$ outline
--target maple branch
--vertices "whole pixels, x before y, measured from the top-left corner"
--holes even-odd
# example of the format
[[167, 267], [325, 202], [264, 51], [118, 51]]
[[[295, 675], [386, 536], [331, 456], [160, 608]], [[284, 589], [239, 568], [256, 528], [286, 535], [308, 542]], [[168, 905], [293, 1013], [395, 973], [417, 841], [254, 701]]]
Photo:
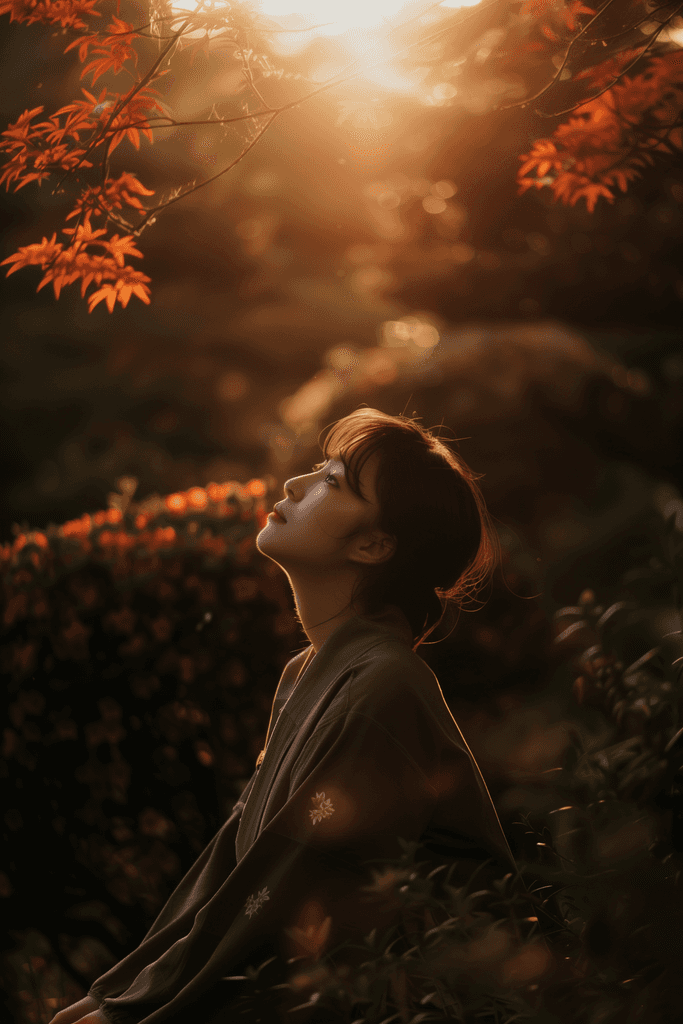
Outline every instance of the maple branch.
[[[655, 8], [638, 21], [617, 33], [609, 36], [601, 36], [599, 40], [591, 40], [592, 44], [601, 41], [607, 42], [618, 38], [636, 29], [641, 25], [657, 19], [653, 19], [653, 15], [666, 8], [670, 8], [675, 0], [669, 0], [669, 3], [665, 3]], [[683, 6], [679, 6], [673, 14], [666, 19], [666, 24], [681, 13]]]
[[[101, 127], [95, 137], [89, 144], [76, 165], [62, 177], [53, 190], [53, 196], [66, 179], [69, 173], [75, 173], [82, 163], [99, 143], [109, 134], [116, 134], [121, 131], [123, 127], [112, 128], [113, 120], [133, 97], [146, 85], [153, 80], [157, 69], [172, 48], [174, 44], [183, 33], [192, 19], [188, 18], [171, 38], [170, 42], [146, 74], [129, 92], [126, 96], [120, 99], [113, 109], [106, 124]], [[360, 58], [352, 62], [340, 73], [303, 97], [285, 104], [278, 108], [270, 108], [261, 97], [266, 109], [227, 119], [220, 119], [209, 123], [229, 123], [263, 116], [276, 115], [294, 107], [333, 86], [349, 80], [357, 75], [359, 70], [353, 71], [354, 66], [362, 65], [362, 59]], [[459, 16], [459, 22], [465, 21], [472, 17], [482, 9], [496, 6], [499, 0], [494, 0], [483, 8], [479, 8], [471, 14]], [[425, 39], [418, 39], [407, 45], [397, 52], [398, 56], [424, 43]], [[208, 122], [175, 122], [169, 117], [170, 125], [157, 125], [157, 127], [172, 127], [184, 124], [204, 124]], [[452, 27], [452, 22], [442, 30], [437, 36]], [[199, 10], [207, 0], [202, 0]], [[428, 10], [440, 5], [435, 3]], [[412, 18], [408, 20], [407, 25], [416, 18]], [[145, 122], [135, 122], [140, 125]], [[158, 117], [150, 120], [159, 120]], [[397, 26], [395, 31], [402, 26]]]
[[153, 219], [155, 213], [166, 208], [215, 180], [238, 164], [258, 142], [280, 111], [274, 111], [268, 121], [235, 159], [223, 169], [204, 181], [196, 185], [179, 195], [149, 210], [146, 215], [134, 230], [134, 235], [139, 235], [149, 221]]
[[[152, 125], [156, 128], [167, 128], [179, 126], [228, 124], [251, 119], [263, 116], [276, 115], [293, 108], [303, 103], [335, 85], [342, 84], [357, 75], [360, 71], [355, 72], [345, 69], [339, 74], [300, 98], [290, 101], [278, 107], [255, 111], [227, 118], [221, 118], [213, 120], [200, 120], [176, 121], [167, 115], [158, 115], [136, 122], [132, 122], [112, 128], [103, 130], [103, 135], [107, 130], [112, 134], [116, 134], [128, 128], [148, 124], [152, 121], [156, 121], [166, 118], [170, 123], [163, 125]], [[349, 68], [356, 64], [360, 63], [360, 59], [350, 63]]]
[[[52, 193], [54, 195], [66, 179], [69, 173], [77, 171], [81, 164], [109, 132], [118, 133], [122, 128], [112, 129], [113, 120], [138, 92], [153, 79], [156, 71], [177, 40], [185, 30], [191, 19], [187, 19], [176, 33], [172, 37], [170, 42], [146, 74], [130, 91], [126, 96], [120, 99], [113, 109], [106, 124], [101, 128], [73, 168], [63, 176], [55, 186]], [[345, 70], [305, 96], [277, 108], [271, 108], [234, 118], [235, 121], [271, 114], [277, 114], [294, 107], [333, 86], [353, 78], [358, 72], [349, 70], [362, 63], [360, 58], [349, 64]], [[406, 46], [402, 53], [418, 43], [414, 43]], [[201, 0], [200, 9], [207, 0]], [[212, 123], [230, 123], [226, 120], [222, 122], [217, 121]], [[169, 127], [173, 125], [165, 125], [157, 127]]]
[[[278, 113], [287, 108], [269, 108], [265, 110], [247, 113], [228, 118], [223, 118], [182, 121], [177, 121], [166, 115], [158, 115], [148, 118], [144, 118], [135, 122], [128, 122], [117, 127], [110, 129], [110, 134], [113, 135], [136, 127], [148, 125], [153, 128], [167, 128], [184, 126], [228, 124], [248, 120], [273, 113]], [[163, 118], [168, 120], [169, 124], [151, 124], [152, 121], [156, 121]], [[298, 102], [303, 102], [309, 97], [304, 97]]]
[[[143, 78], [131, 89], [129, 93], [114, 106], [106, 126], [102, 128], [89, 145], [85, 153], [80, 157], [78, 162], [72, 170], [76, 171], [81, 164], [93, 150], [106, 132], [111, 126], [114, 119], [133, 97], [152, 80], [159, 66], [192, 19], [187, 19], [180, 28]], [[68, 171], [57, 184], [52, 194], [53, 196], [68, 175]], [[198, 10], [203, 6], [206, 0], [201, 0]]]
[[644, 55], [656, 41], [658, 37], [668, 22], [668, 21], [661, 24], [659, 28], [653, 35], [640, 54], [635, 58], [607, 85], [592, 96], [582, 99], [567, 109], [557, 112], [546, 112], [535, 109], [534, 112], [539, 116], [548, 118], [553, 117], [561, 117], [576, 110], [597, 98], [614, 87], [614, 86]]
[[579, 32], [569, 43], [563, 60], [561, 64], [556, 70], [550, 81], [535, 94], [532, 96], [520, 101], [516, 101], [497, 107], [496, 110], [506, 110], [518, 107], [525, 107], [539, 98], [547, 92], [560, 78], [561, 74], [565, 67], [570, 54], [573, 48], [578, 41], [588, 30], [616, 0], [608, 0], [603, 6], [595, 15]]
[[[519, 106], [523, 107], [539, 98], [552, 88], [560, 79], [569, 57], [576, 43], [615, 0], [609, 0], [570, 42], [562, 62], [549, 82], [536, 94], [523, 100], [497, 107], [498, 110], [506, 110]], [[612, 36], [602, 37], [598, 40], [591, 40], [591, 43], [604, 42], [615, 39], [632, 31], [640, 25], [652, 20], [652, 14], [671, 6], [671, 2], [655, 8], [639, 21], [623, 29]], [[683, 10], [682, 4], [661, 24], [657, 34]], [[598, 93], [593, 97], [581, 101], [563, 113], [569, 113], [602, 93]], [[632, 64], [613, 80], [607, 88], [611, 88], [619, 78], [634, 65]], [[640, 59], [649, 46], [645, 46], [633, 63]], [[539, 111], [534, 111], [541, 116], [561, 116], [561, 114], [545, 114]]]

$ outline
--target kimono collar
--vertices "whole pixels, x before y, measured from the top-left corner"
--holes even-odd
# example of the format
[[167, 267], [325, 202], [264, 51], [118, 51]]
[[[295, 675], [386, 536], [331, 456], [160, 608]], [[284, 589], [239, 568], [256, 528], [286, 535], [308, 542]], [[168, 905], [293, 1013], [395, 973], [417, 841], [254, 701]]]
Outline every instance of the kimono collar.
[[370, 615], [354, 615], [345, 621], [327, 637], [315, 655], [313, 645], [304, 649], [305, 656], [302, 660], [303, 670], [297, 680], [295, 688], [287, 704], [297, 704], [296, 696], [302, 697], [304, 680], [333, 678], [341, 671], [364, 655], [373, 647], [384, 640], [397, 640], [405, 645], [412, 651], [413, 639], [412, 630], [406, 616], [397, 605], [389, 605], [380, 612]]

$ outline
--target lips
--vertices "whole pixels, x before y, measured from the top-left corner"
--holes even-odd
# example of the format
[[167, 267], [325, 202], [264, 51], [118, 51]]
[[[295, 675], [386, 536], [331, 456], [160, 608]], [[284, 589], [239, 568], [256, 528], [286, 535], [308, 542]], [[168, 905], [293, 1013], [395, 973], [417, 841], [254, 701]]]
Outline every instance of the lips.
[[276, 506], [275, 506], [273, 510], [285, 523], [286, 519], [280, 509]]

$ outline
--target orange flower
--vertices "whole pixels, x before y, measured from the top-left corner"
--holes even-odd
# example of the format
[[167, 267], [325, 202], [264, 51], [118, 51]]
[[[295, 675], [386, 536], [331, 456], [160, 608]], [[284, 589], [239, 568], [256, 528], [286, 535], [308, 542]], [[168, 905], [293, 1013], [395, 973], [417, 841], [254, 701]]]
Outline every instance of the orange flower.
[[266, 493], [267, 489], [263, 480], [256, 478], [249, 481], [246, 486], [247, 493], [255, 497], [263, 497]]
[[210, 501], [217, 503], [223, 500], [227, 497], [230, 487], [230, 485], [226, 483], [222, 484], [217, 484], [212, 482], [208, 484], [206, 491]]
[[187, 493], [187, 500], [192, 507], [200, 510], [205, 508], [207, 504], [207, 494], [205, 490], [199, 487], [192, 487]]
[[166, 497], [165, 502], [167, 508], [172, 512], [176, 514], [181, 514], [186, 511], [187, 505], [187, 500], [182, 493], [175, 493]]

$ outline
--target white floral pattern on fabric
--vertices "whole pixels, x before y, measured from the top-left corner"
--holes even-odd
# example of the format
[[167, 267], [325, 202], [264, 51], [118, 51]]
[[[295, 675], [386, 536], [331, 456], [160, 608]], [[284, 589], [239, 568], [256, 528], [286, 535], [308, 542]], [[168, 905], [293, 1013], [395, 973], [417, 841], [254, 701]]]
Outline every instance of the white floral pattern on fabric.
[[246, 902], [245, 913], [250, 917], [260, 909], [264, 902], [269, 900], [268, 887], [266, 886], [257, 893], [256, 897], [250, 896]]
[[330, 799], [325, 799], [325, 792], [320, 792], [312, 799], [316, 808], [309, 811], [312, 823], [316, 824], [324, 818], [330, 817], [334, 812], [334, 808]]

